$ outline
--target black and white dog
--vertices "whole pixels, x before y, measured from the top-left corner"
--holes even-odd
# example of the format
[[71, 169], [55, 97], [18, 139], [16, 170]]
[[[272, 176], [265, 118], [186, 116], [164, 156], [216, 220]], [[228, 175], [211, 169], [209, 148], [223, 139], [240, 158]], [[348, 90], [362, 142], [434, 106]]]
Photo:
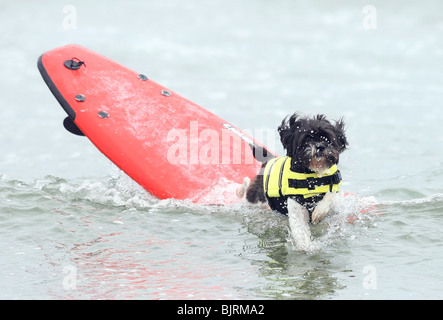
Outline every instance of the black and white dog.
[[310, 223], [316, 224], [326, 217], [329, 212], [333, 211], [337, 192], [342, 179], [337, 166], [340, 154], [345, 151], [348, 143], [345, 133], [344, 122], [342, 118], [332, 124], [323, 114], [312, 117], [302, 117], [296, 113], [288, 117], [286, 117], [278, 128], [280, 139], [287, 153], [285, 157], [269, 157], [266, 150], [257, 150], [253, 148], [254, 156], [264, 163], [260, 172], [252, 181], [245, 177], [243, 184], [236, 192], [239, 197], [245, 197], [248, 203], [267, 203], [272, 209], [288, 215], [292, 237], [298, 249], [304, 251], [309, 250], [311, 242]]

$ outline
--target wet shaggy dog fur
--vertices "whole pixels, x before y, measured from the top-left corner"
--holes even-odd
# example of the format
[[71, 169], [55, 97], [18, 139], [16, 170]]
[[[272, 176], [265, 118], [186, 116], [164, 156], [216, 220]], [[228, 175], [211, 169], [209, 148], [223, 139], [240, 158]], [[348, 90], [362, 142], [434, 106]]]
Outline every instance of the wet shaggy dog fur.
[[[278, 128], [281, 142], [286, 151], [286, 155], [291, 158], [290, 171], [305, 174], [310, 174], [314, 173], [320, 178], [328, 174], [331, 167], [339, 163], [340, 154], [347, 149], [348, 143], [345, 133], [345, 126], [343, 118], [333, 122], [329, 121], [325, 116], [320, 114], [312, 117], [302, 116], [295, 112], [293, 115], [286, 117]], [[265, 149], [253, 151], [257, 159], [263, 159], [263, 166], [259, 174], [251, 182], [247, 177], [237, 192], [238, 196], [245, 196], [248, 203], [267, 203], [271, 208], [288, 215], [292, 236], [297, 247], [301, 250], [308, 250], [311, 242], [309, 223], [317, 223], [324, 219], [328, 213], [332, 211], [334, 207], [336, 191], [330, 191], [306, 198], [302, 195], [284, 195], [278, 199], [279, 203], [275, 203], [277, 199], [269, 197], [265, 194], [263, 183], [264, 178], [263, 173], [267, 162], [271, 160]]]

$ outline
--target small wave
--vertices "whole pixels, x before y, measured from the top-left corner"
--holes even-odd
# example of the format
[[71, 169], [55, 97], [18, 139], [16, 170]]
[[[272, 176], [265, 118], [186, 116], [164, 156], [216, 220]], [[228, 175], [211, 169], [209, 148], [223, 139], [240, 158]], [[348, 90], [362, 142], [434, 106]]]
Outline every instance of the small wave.
[[443, 210], [443, 194], [438, 193], [431, 195], [422, 197], [414, 198], [406, 200], [394, 201], [387, 200], [380, 203], [380, 207], [387, 213], [397, 213], [401, 212], [414, 213], [418, 213], [422, 215], [422, 213], [426, 213], [427, 216], [431, 217], [433, 213], [440, 215]]
[[[375, 197], [362, 197], [356, 194], [350, 193], [338, 193], [336, 201], [335, 212], [330, 214], [321, 222], [315, 225], [311, 225], [312, 242], [304, 251], [308, 254], [312, 254], [339, 243], [344, 240], [347, 241], [356, 239], [361, 232], [361, 229], [367, 230], [371, 227], [376, 225], [376, 219], [379, 214], [378, 202]], [[297, 251], [297, 247], [294, 243], [291, 235], [291, 231], [288, 226], [288, 234], [287, 241]]]
[[436, 194], [421, 198], [417, 198], [408, 200], [394, 201], [384, 201], [380, 204], [389, 205], [412, 206], [422, 205], [437, 204], [443, 204], [443, 194], [438, 193]]
[[[225, 205], [204, 205], [196, 204], [190, 201], [170, 199], [161, 200], [151, 195], [122, 171], [116, 169], [107, 176], [99, 180], [69, 180], [53, 176], [47, 176], [42, 179], [38, 179], [30, 184], [18, 181], [9, 181], [7, 185], [24, 186], [39, 197], [48, 197], [65, 202], [81, 202], [86, 201], [95, 206], [108, 206], [118, 210], [134, 209], [142, 211], [156, 210], [176, 213], [185, 212], [200, 215], [215, 215], [219, 218], [224, 218], [239, 222], [247, 228], [248, 232], [266, 240], [267, 245], [276, 245], [275, 243], [269, 244], [269, 233], [279, 243], [286, 240], [289, 245], [292, 241], [287, 217], [264, 208], [240, 203]], [[317, 225], [311, 225], [313, 240], [310, 252], [315, 252], [336, 243], [342, 239], [354, 239], [358, 234], [352, 229], [357, 220], [359, 224], [372, 223], [379, 209], [380, 203], [373, 197], [361, 197], [356, 194], [339, 194], [337, 205], [337, 213], [329, 215], [324, 221]], [[427, 201], [443, 200], [443, 194], [438, 197], [433, 197]]]
[[46, 176], [45, 178], [34, 181], [34, 187], [44, 192], [53, 197], [58, 197], [72, 201], [88, 201], [97, 204], [102, 205], [122, 207], [149, 208], [159, 200], [151, 195], [135, 182], [122, 172], [116, 172], [101, 181], [96, 180], [92, 181], [87, 179], [81, 181], [67, 180], [62, 178], [51, 176]]

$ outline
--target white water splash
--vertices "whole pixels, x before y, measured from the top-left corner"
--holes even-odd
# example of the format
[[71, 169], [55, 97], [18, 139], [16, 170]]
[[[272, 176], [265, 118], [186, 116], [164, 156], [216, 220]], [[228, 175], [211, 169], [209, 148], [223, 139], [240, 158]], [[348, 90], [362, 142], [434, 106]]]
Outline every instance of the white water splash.
[[[317, 225], [311, 225], [312, 240], [309, 246], [303, 248], [303, 252], [310, 254], [314, 253], [327, 247], [342, 239], [346, 239], [353, 240], [356, 236], [354, 229], [355, 224], [361, 224], [367, 222], [373, 223], [378, 211], [378, 201], [373, 197], [361, 197], [355, 194], [343, 193], [339, 193], [336, 203], [335, 212], [330, 214], [321, 222]], [[294, 240], [291, 236], [291, 231], [288, 227], [288, 240], [294, 250], [298, 250], [299, 246], [294, 243]]]

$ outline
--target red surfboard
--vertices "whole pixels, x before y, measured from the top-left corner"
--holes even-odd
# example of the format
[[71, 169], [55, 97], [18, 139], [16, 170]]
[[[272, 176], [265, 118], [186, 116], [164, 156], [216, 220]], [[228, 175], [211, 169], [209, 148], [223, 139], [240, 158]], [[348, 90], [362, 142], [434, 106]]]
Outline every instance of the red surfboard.
[[235, 190], [245, 177], [253, 178], [259, 171], [262, 164], [254, 158], [252, 148], [262, 145], [236, 127], [212, 113], [155, 82], [145, 75], [131, 70], [99, 54], [78, 45], [67, 45], [47, 52], [41, 55], [38, 61], [38, 69], [49, 88], [68, 115], [64, 122], [65, 128], [75, 134], [87, 136], [94, 145], [117, 166], [149, 192], [161, 199], [174, 198], [202, 204], [231, 204], [239, 201], [235, 194]]

